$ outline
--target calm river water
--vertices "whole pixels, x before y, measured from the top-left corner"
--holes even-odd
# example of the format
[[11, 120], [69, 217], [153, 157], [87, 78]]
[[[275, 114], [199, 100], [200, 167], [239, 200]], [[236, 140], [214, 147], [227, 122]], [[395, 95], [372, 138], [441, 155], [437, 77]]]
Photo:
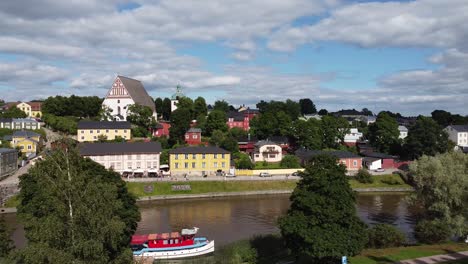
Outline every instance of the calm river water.
[[[186, 227], [196, 226], [200, 228], [200, 234], [215, 240], [218, 246], [238, 240], [248, 238], [256, 234], [266, 234], [279, 232], [276, 223], [279, 216], [285, 214], [290, 204], [288, 195], [273, 195], [271, 196], [255, 196], [208, 199], [184, 200], [153, 201], [140, 203], [142, 219], [137, 230], [137, 234], [157, 233], [161, 232], [176, 231]], [[408, 205], [405, 199], [405, 194], [390, 193], [392, 194], [361, 194], [357, 196], [357, 211], [362, 220], [369, 224], [382, 223], [387, 223], [395, 225], [403, 231], [412, 239], [411, 233], [414, 225], [414, 219], [417, 209]], [[25, 244], [24, 231], [16, 222], [15, 214], [5, 215], [8, 225], [15, 230], [13, 238], [17, 246], [21, 247]]]

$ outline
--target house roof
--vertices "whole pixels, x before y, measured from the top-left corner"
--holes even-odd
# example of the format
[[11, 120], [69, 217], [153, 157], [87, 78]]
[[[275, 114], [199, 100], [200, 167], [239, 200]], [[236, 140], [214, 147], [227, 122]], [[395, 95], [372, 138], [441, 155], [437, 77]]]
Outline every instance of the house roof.
[[0, 118], [0, 123], [11, 123], [13, 119], [11, 118]]
[[244, 121], [244, 112], [229, 111], [227, 115], [228, 119], [231, 118], [233, 118], [234, 121]]
[[141, 81], [119, 75], [118, 77], [121, 81], [128, 92], [134, 101], [135, 103], [150, 107], [155, 113], [155, 105], [152, 99], [147, 92], [144, 87]]
[[367, 157], [364, 157], [363, 160], [365, 162], [374, 162], [382, 159], [379, 158]]
[[279, 145], [275, 142], [268, 140], [262, 140], [258, 141], [255, 145], [256, 147], [260, 147], [266, 145], [274, 145], [278, 146]]
[[134, 154], [154, 154], [162, 152], [161, 144], [158, 142], [138, 142], [132, 143], [124, 142], [122, 143], [82, 143], [78, 145], [79, 152], [82, 156], [105, 155], [111, 155]]
[[170, 150], [169, 153], [172, 154], [230, 154], [230, 152], [221, 148], [214, 146], [192, 146], [190, 147], [182, 147]]
[[259, 141], [257, 137], [251, 136], [249, 140], [249, 137], [241, 137], [237, 139], [237, 142], [240, 143], [257, 142]]
[[14, 118], [13, 117], [12, 122], [18, 122], [22, 123], [26, 122], [33, 123], [37, 123], [39, 122], [34, 119], [28, 118]]
[[200, 133], [203, 131], [199, 128], [191, 128], [186, 132], [189, 133]]
[[451, 125], [450, 127], [458, 132], [468, 132], [468, 125]]
[[78, 129], [131, 129], [131, 125], [129, 122], [125, 121], [120, 122], [112, 121], [80, 121], [77, 126]]
[[333, 156], [334, 156], [340, 159], [345, 158], [362, 158], [362, 157], [350, 152], [346, 151], [328, 151], [314, 150], [300, 149], [295, 152], [295, 155], [304, 160], [307, 160], [313, 157], [318, 155], [327, 154]]
[[12, 136], [13, 137], [23, 137], [27, 138], [34, 137], [40, 137], [41, 135], [31, 131], [15, 131]]
[[284, 136], [272, 136], [268, 138], [268, 140], [278, 144], [288, 144], [289, 142], [289, 141], [288, 137]]
[[34, 111], [41, 111], [42, 102], [27, 102], [27, 104], [31, 106], [31, 110]]
[[408, 128], [404, 126], [400, 125], [398, 126], [398, 130], [404, 132], [408, 132]]
[[393, 159], [396, 157], [394, 156], [383, 153], [373, 152], [365, 152], [361, 153], [361, 154], [367, 157], [370, 157], [384, 159]]
[[3, 140], [8, 141], [12, 141], [12, 135], [5, 135], [4, 137], [3, 135]]
[[17, 152], [17, 151], [16, 149], [4, 148], [0, 148], [0, 153], [6, 153], [13, 152]]

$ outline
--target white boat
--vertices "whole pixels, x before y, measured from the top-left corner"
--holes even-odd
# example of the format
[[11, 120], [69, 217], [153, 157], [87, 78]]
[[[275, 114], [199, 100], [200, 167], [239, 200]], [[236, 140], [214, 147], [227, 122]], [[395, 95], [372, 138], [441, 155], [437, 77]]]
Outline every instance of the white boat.
[[185, 249], [165, 251], [156, 251], [144, 252], [140, 255], [134, 255], [135, 258], [141, 257], [142, 258], [147, 258], [149, 257], [155, 259], [174, 259], [192, 257], [213, 253], [215, 249], [215, 246], [214, 241], [209, 241], [208, 243], [203, 246], [189, 249]]

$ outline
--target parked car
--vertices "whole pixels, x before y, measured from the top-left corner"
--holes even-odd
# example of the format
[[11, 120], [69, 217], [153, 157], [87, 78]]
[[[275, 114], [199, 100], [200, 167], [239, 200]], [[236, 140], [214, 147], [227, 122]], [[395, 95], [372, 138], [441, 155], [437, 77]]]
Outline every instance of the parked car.
[[377, 169], [376, 168], [375, 172], [385, 172], [385, 169], [381, 168]]
[[237, 176], [231, 173], [227, 173], [226, 175], [225, 173], [225, 177], [232, 177], [232, 178]]
[[262, 172], [258, 175], [261, 177], [270, 177], [272, 176], [268, 173], [266, 172]]
[[295, 176], [299, 176], [299, 171], [295, 171], [297, 172], [294, 172], [290, 175]]

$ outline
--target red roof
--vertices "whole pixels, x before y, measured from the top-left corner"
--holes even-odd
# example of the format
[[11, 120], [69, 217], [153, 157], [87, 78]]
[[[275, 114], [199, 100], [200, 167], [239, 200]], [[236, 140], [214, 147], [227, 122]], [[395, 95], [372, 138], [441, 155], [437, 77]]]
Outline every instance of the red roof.
[[34, 111], [41, 111], [42, 102], [28, 102], [27, 105], [28, 103], [31, 107], [31, 110]]

